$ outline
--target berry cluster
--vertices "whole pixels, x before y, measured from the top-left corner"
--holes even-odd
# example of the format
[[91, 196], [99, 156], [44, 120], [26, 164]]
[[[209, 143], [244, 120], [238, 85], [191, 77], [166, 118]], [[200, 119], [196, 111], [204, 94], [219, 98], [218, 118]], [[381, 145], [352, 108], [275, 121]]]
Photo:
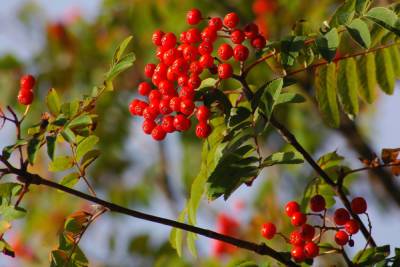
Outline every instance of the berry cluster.
[[[323, 233], [328, 230], [332, 230], [336, 231], [335, 236], [335, 241], [338, 245], [343, 246], [347, 244], [353, 246], [354, 242], [351, 238], [351, 236], [357, 233], [360, 228], [358, 221], [350, 218], [350, 213], [345, 208], [339, 208], [334, 212], [332, 226], [327, 226], [328, 217], [326, 219], [326, 201], [322, 195], [315, 195], [310, 200], [310, 210], [315, 213], [306, 214], [300, 211], [300, 206], [297, 202], [293, 201], [288, 202], [285, 207], [285, 213], [290, 219], [293, 226], [298, 228], [291, 232], [289, 238], [284, 237], [286, 241], [292, 245], [291, 254], [292, 258], [297, 262], [301, 262], [307, 259], [311, 259], [319, 255], [319, 248], [317, 244], [320, 242]], [[367, 204], [364, 198], [360, 197], [352, 199], [351, 206], [352, 212], [359, 214], [365, 213], [367, 209]], [[269, 240], [273, 238], [277, 233], [277, 228], [273, 223], [269, 222], [262, 225], [261, 233], [263, 237]], [[323, 219], [323, 226], [313, 226], [307, 223], [308, 216], [317, 216]], [[319, 235], [316, 235], [316, 229], [320, 229]], [[323, 212], [323, 215], [318, 213]]]
[[[226, 214], [222, 213], [219, 213], [217, 219], [216, 226], [217, 232], [223, 234], [231, 236], [237, 236], [240, 225], [239, 222], [230, 216]], [[236, 251], [238, 248], [234, 246], [224, 242], [217, 240], [213, 240], [213, 253], [216, 257], [221, 256], [225, 254], [230, 254]]]
[[21, 77], [20, 82], [20, 88], [18, 96], [18, 102], [23, 105], [29, 105], [33, 102], [34, 96], [33, 89], [35, 85], [35, 78], [31, 75], [25, 75]]
[[[176, 131], [185, 131], [191, 128], [190, 117], [195, 113], [198, 120], [196, 128], [196, 135], [200, 138], [206, 138], [211, 131], [208, 121], [211, 114], [209, 108], [203, 105], [196, 107], [195, 101], [202, 99], [195, 99], [195, 94], [205, 75], [218, 75], [218, 79], [227, 79], [232, 77], [234, 70], [233, 65], [229, 61], [243, 62], [249, 57], [249, 49], [244, 44], [246, 38], [255, 49], [263, 49], [266, 44], [265, 38], [260, 34], [257, 26], [252, 23], [242, 28], [238, 28], [239, 18], [236, 13], [229, 13], [222, 19], [218, 17], [204, 18], [198, 9], [192, 9], [187, 13], [186, 20], [192, 27], [180, 34], [179, 39], [174, 33], [158, 30], [153, 33], [152, 42], [157, 47], [156, 54], [158, 64], [150, 63], [145, 66], [144, 71], [145, 76], [152, 82], [141, 82], [138, 87], [138, 93], [147, 98], [147, 102], [136, 98], [130, 104], [130, 111], [132, 115], [143, 116], [144, 120], [142, 127], [144, 132], [151, 135], [156, 140], [163, 140], [167, 134]], [[207, 22], [205, 27], [201, 30], [193, 26], [203, 22]], [[215, 53], [214, 47], [219, 39], [220, 45]], [[206, 68], [210, 73], [202, 75]]]

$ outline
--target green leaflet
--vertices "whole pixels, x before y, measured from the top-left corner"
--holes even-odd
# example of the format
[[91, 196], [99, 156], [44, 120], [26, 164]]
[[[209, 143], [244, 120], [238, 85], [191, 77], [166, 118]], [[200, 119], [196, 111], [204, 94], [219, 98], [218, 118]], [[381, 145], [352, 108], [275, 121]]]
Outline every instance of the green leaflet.
[[339, 96], [345, 112], [352, 115], [357, 115], [359, 110], [358, 97], [357, 93], [358, 83], [358, 78], [357, 74], [356, 63], [353, 58], [348, 58], [339, 62], [337, 83]]
[[376, 96], [376, 92], [375, 90], [377, 85], [376, 70], [375, 57], [374, 53], [368, 53], [360, 58], [358, 61], [359, 86], [359, 93], [362, 98], [367, 102], [371, 104], [375, 100]]
[[365, 48], [369, 48], [371, 44], [371, 37], [369, 29], [366, 23], [360, 19], [354, 19], [350, 24], [345, 27], [348, 31], [351, 37], [361, 46]]
[[397, 79], [400, 79], [400, 54], [399, 47], [397, 46], [391, 46], [391, 47], [387, 49], [389, 49], [392, 60], [394, 72]]
[[389, 95], [393, 94], [395, 85], [395, 77], [393, 65], [389, 49], [382, 49], [376, 52], [376, 68], [377, 80], [379, 85], [383, 92], [384, 92]]
[[396, 13], [393, 11], [387, 8], [383, 7], [376, 7], [371, 9], [367, 12], [366, 17], [371, 20], [375, 23], [394, 33], [399, 36], [400, 36], [400, 26], [399, 19]]
[[318, 50], [322, 56], [323, 57], [328, 61], [332, 61], [336, 54], [336, 51], [340, 41], [337, 29], [333, 27], [330, 31], [316, 39], [316, 43]]
[[339, 112], [338, 107], [337, 101], [336, 86], [336, 65], [333, 63], [331, 63], [317, 68], [315, 75], [316, 75], [315, 82], [316, 93], [316, 97], [320, 111], [321, 111], [323, 119], [329, 126], [334, 127], [338, 127], [340, 122]]
[[49, 91], [46, 98], [46, 103], [49, 110], [51, 114], [55, 116], [55, 117], [59, 115], [61, 107], [61, 104], [60, 99], [55, 89], [53, 88], [49, 90]]
[[354, 17], [356, 5], [356, 0], [346, 0], [336, 11], [332, 17], [330, 24], [331, 27], [335, 27], [349, 23], [352, 19]]

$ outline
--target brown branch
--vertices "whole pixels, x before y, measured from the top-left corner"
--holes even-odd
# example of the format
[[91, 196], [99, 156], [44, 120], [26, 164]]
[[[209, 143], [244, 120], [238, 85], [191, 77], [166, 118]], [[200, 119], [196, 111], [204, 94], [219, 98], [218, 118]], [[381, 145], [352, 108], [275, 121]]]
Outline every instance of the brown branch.
[[391, 162], [389, 163], [381, 164], [374, 166], [368, 166], [360, 168], [347, 171], [342, 174], [343, 178], [344, 178], [351, 174], [364, 171], [378, 169], [390, 167], [396, 166], [400, 166], [400, 162]]

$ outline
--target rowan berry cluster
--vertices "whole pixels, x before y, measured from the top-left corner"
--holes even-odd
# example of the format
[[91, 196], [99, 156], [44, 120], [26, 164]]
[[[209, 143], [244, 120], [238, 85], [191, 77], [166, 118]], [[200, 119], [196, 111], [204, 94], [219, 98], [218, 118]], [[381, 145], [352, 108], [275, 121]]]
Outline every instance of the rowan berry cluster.
[[[132, 115], [143, 116], [144, 120], [142, 127], [144, 132], [151, 135], [156, 140], [163, 140], [167, 134], [176, 131], [187, 131], [191, 126], [190, 118], [195, 113], [197, 118], [196, 135], [200, 138], [205, 138], [212, 132], [208, 122], [210, 115], [209, 107], [203, 105], [197, 106], [195, 102], [201, 102], [201, 98], [196, 99], [195, 94], [204, 78], [213, 75], [217, 75], [219, 79], [227, 79], [233, 76], [234, 71], [233, 62], [244, 62], [249, 56], [249, 49], [244, 45], [245, 39], [249, 40], [251, 46], [258, 50], [266, 46], [266, 39], [260, 34], [257, 26], [251, 23], [239, 29], [239, 16], [235, 13], [228, 13], [223, 19], [218, 17], [204, 18], [198, 9], [192, 9], [187, 13], [186, 20], [191, 27], [179, 35], [179, 40], [174, 33], [170, 32], [165, 33], [159, 29], [152, 34], [152, 41], [156, 48], [156, 55], [158, 63], [148, 63], [144, 69], [144, 74], [152, 82], [141, 82], [138, 87], [138, 93], [148, 99], [146, 101], [135, 99], [130, 103], [130, 111]], [[201, 30], [193, 25], [205, 24], [206, 26]], [[216, 53], [213, 47], [219, 44]], [[203, 72], [208, 69], [208, 73]]]
[[[330, 221], [326, 216], [326, 201], [322, 195], [315, 195], [310, 200], [310, 209], [313, 213], [306, 214], [300, 211], [300, 206], [297, 202], [293, 201], [288, 202], [285, 207], [285, 213], [290, 219], [291, 223], [296, 229], [290, 233], [289, 238], [280, 233], [281, 236], [285, 237], [285, 240], [292, 245], [291, 252], [291, 256], [296, 262], [300, 262], [317, 257], [319, 254], [319, 248], [318, 243], [321, 241], [322, 235], [325, 231], [331, 230], [336, 231], [334, 240], [338, 245], [343, 246], [347, 244], [353, 247], [354, 241], [350, 238], [359, 231], [360, 227], [358, 221], [350, 218], [350, 214], [348, 210], [343, 208], [336, 209], [333, 215], [332, 226], [328, 226]], [[356, 214], [362, 214], [366, 212], [367, 206], [365, 199], [361, 197], [357, 197], [352, 200], [351, 205], [352, 212]], [[269, 222], [262, 225], [261, 232], [262, 236], [269, 240], [275, 237], [277, 229], [274, 223]], [[323, 219], [323, 224], [319, 226], [314, 226], [307, 223], [308, 216], [319, 216]], [[316, 229], [320, 229], [319, 234], [316, 235]]]
[[25, 75], [20, 78], [20, 88], [17, 99], [20, 104], [25, 105], [29, 105], [33, 102], [34, 96], [33, 87], [34, 89], [35, 83], [35, 78], [31, 75]]
[[[233, 236], [237, 236], [240, 225], [239, 222], [227, 214], [221, 213], [217, 216], [216, 228], [217, 232], [226, 235]], [[229, 254], [234, 253], [237, 249], [238, 248], [234, 246], [224, 242], [218, 240], [214, 240], [213, 247], [213, 253], [216, 257], [221, 256], [225, 254]]]

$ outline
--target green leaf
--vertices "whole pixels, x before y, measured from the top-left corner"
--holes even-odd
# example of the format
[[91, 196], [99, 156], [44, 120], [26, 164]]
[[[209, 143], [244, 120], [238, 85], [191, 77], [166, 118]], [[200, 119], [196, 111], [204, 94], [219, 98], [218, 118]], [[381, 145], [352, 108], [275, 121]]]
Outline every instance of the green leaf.
[[61, 106], [61, 113], [67, 118], [71, 118], [75, 116], [79, 111], [80, 103], [78, 100], [67, 103], [63, 103]]
[[287, 92], [279, 95], [275, 103], [275, 106], [281, 105], [283, 104], [302, 103], [306, 101], [306, 99], [300, 94], [292, 92]]
[[337, 77], [338, 86], [337, 84], [339, 96], [345, 112], [353, 115], [357, 115], [359, 111], [358, 94], [357, 90], [358, 88], [358, 77], [355, 59], [351, 58], [339, 61], [338, 68], [338, 79]]
[[353, 39], [361, 46], [365, 48], [369, 48], [371, 44], [371, 36], [369, 31], [368, 26], [365, 22], [360, 19], [354, 19], [350, 24], [346, 26], [346, 28]]
[[[118, 61], [118, 63], [112, 65], [110, 69], [106, 75], [106, 82], [111, 83], [112, 83], [113, 79], [121, 73], [133, 65], [133, 64], [136, 59], [135, 54], [133, 53], [128, 53], [122, 58]], [[112, 90], [112, 86], [108, 89]]]
[[75, 143], [75, 135], [70, 128], [68, 128], [68, 127], [64, 129], [61, 133], [61, 134], [65, 141], [67, 141], [69, 143]]
[[17, 208], [12, 205], [8, 206], [1, 206], [0, 209], [0, 214], [2, 218], [2, 220], [8, 221], [12, 221], [14, 220], [23, 218], [26, 214], [26, 210], [22, 209], [23, 208], [17, 207]]
[[60, 99], [55, 89], [53, 88], [51, 88], [48, 93], [46, 99], [46, 103], [49, 110], [52, 115], [57, 116], [59, 115], [61, 108], [61, 104]]
[[[11, 228], [11, 224], [7, 221], [4, 220], [0, 221], [0, 235], [3, 236], [5, 232]], [[0, 247], [0, 251], [2, 250]]]
[[307, 37], [305, 36], [291, 36], [284, 38], [281, 42], [281, 49], [280, 47], [281, 55], [281, 61], [282, 65], [286, 67], [289, 66], [293, 66], [296, 61], [296, 60], [299, 55], [300, 49], [301, 51], [304, 47], [304, 43]]
[[322, 113], [322, 117], [327, 124], [332, 127], [338, 127], [340, 122], [339, 109], [338, 109], [336, 89], [336, 64], [330, 62], [330, 64], [317, 68], [315, 76], [316, 76], [315, 81], [316, 94], [316, 98], [318, 103], [319, 109]]
[[399, 47], [397, 46], [391, 46], [391, 47], [387, 49], [389, 49], [392, 60], [394, 73], [395, 73], [395, 77], [398, 79], [400, 79], [400, 54]]
[[281, 78], [275, 80], [268, 84], [261, 97], [259, 105], [259, 108], [268, 119], [268, 121], [271, 117], [273, 112], [282, 90], [284, 83], [283, 79]]
[[275, 152], [267, 157], [262, 163], [261, 166], [263, 168], [268, 167], [279, 164], [299, 164], [304, 162], [302, 155], [296, 152]]
[[54, 172], [58, 172], [67, 170], [73, 167], [73, 162], [74, 162], [72, 158], [68, 156], [58, 156], [54, 158], [54, 159], [49, 165], [49, 171]]
[[92, 120], [90, 116], [91, 115], [86, 114], [82, 114], [84, 115], [79, 116], [71, 121], [68, 125], [70, 129], [73, 129], [86, 127], [92, 124]]
[[337, 166], [344, 160], [344, 157], [340, 155], [335, 151], [324, 154], [320, 157], [317, 162], [320, 167], [324, 170]]
[[22, 185], [17, 183], [0, 183], [0, 193], [1, 201], [0, 203], [3, 205], [11, 205], [11, 203], [12, 197], [18, 195], [22, 188]]
[[233, 127], [242, 123], [243, 122], [248, 121], [248, 120], [252, 114], [250, 110], [242, 106], [238, 107], [235, 107], [231, 109], [231, 112], [228, 121], [228, 127], [232, 128]]
[[6, 159], [9, 159], [13, 151], [19, 147], [24, 145], [28, 144], [28, 141], [26, 140], [18, 140], [15, 144], [8, 146], [4, 147], [2, 152], [2, 156]]
[[[182, 246], [183, 236], [183, 232], [182, 230], [177, 228], [173, 228], [171, 231], [170, 236], [170, 243], [172, 247], [176, 250], [179, 257], [183, 256], [182, 255]], [[180, 222], [184, 222], [185, 218], [187, 214], [187, 208], [185, 208], [180, 214], [178, 218], [179, 223]]]
[[390, 53], [388, 49], [382, 49], [376, 52], [376, 74], [378, 83], [383, 92], [384, 92], [389, 95], [393, 94], [395, 86], [395, 75], [392, 61]]
[[243, 261], [243, 262], [235, 264], [235, 267], [259, 267], [259, 265], [252, 261]]
[[133, 38], [133, 36], [129, 36], [122, 41], [122, 42], [117, 48], [114, 54], [113, 59], [113, 60], [115, 63], [120, 61], [127, 47], [132, 40]]
[[354, 256], [353, 261], [354, 262], [361, 266], [373, 265], [373, 264], [378, 262], [386, 258], [390, 253], [390, 245], [379, 246], [381, 247], [372, 248], [368, 248], [364, 251], [362, 250], [360, 251]]
[[197, 257], [197, 252], [195, 240], [197, 239], [197, 234], [195, 234], [191, 232], [187, 233], [187, 243], [189, 250], [193, 257]]
[[33, 165], [36, 159], [37, 153], [39, 150], [42, 136], [40, 135], [36, 135], [30, 140], [29, 140], [27, 149], [28, 155], [28, 160], [31, 165]]
[[323, 35], [318, 37], [316, 40], [316, 44], [319, 52], [328, 62], [332, 61], [336, 54], [336, 51], [339, 45], [339, 37], [338, 32], [336, 28], [332, 28], [330, 31]]
[[91, 164], [99, 157], [101, 153], [100, 150], [95, 149], [90, 151], [89, 151], [83, 156], [81, 161], [80, 164], [81, 168], [84, 170]]
[[376, 70], [375, 55], [372, 53], [368, 53], [360, 58], [358, 62], [359, 85], [359, 91], [360, 95], [366, 102], [371, 103], [376, 99], [376, 91], [377, 83]]
[[366, 17], [371, 20], [375, 23], [399, 36], [400, 36], [400, 26], [399, 19], [395, 12], [387, 8], [383, 7], [376, 7], [371, 9], [367, 12]]
[[372, 2], [372, 0], [356, 0], [356, 11], [357, 13], [362, 15], [366, 11], [368, 7]]
[[57, 140], [56, 136], [46, 136], [47, 152], [48, 155], [51, 160], [55, 159], [54, 158], [55, 150], [56, 138]]
[[90, 136], [82, 140], [78, 145], [76, 151], [76, 160], [79, 161], [81, 160], [84, 155], [88, 152], [93, 149], [94, 146], [98, 143], [99, 139], [97, 136], [93, 135]]
[[354, 17], [356, 5], [356, 0], [346, 0], [336, 11], [332, 17], [330, 24], [331, 27], [335, 27], [349, 23], [352, 19]]
[[72, 173], [68, 174], [61, 179], [60, 184], [65, 186], [68, 187], [72, 188], [79, 182], [80, 176], [78, 173]]

